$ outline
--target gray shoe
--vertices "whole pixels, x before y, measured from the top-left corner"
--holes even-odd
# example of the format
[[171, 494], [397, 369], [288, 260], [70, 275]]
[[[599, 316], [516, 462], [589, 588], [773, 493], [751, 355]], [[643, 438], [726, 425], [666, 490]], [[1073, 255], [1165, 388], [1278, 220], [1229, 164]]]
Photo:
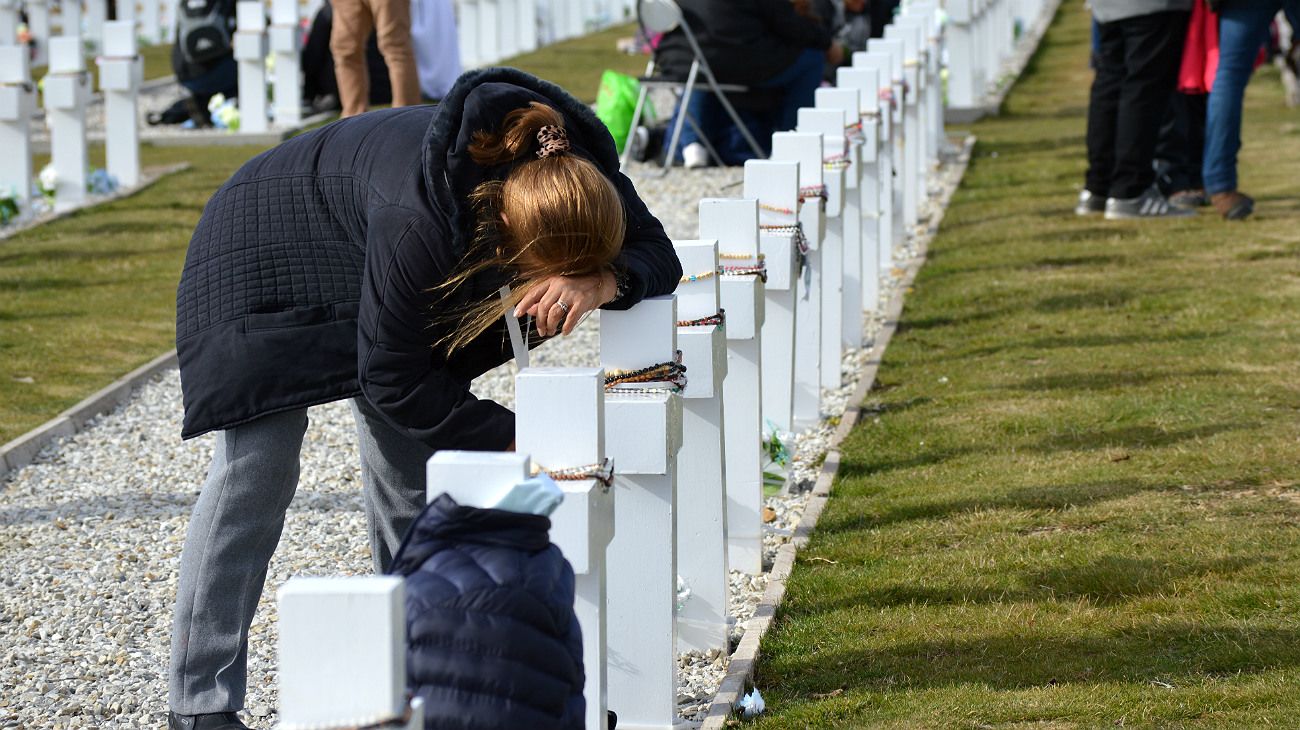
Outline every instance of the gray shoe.
[[1137, 197], [1128, 199], [1108, 198], [1105, 204], [1104, 218], [1108, 220], [1117, 220], [1162, 217], [1188, 217], [1197, 215], [1195, 210], [1179, 208], [1172, 205], [1154, 185]]
[[1076, 215], [1085, 216], [1105, 212], [1106, 202], [1105, 197], [1097, 195], [1086, 189], [1080, 193], [1078, 202], [1075, 208]]

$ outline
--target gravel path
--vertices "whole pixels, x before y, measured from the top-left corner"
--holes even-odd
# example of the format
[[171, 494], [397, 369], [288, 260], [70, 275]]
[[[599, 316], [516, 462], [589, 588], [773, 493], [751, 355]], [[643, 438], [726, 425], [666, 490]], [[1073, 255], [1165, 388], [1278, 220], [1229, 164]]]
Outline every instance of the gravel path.
[[[165, 726], [168, 647], [176, 568], [188, 518], [211, 454], [211, 436], [183, 442], [179, 439], [181, 410], [178, 373], [173, 369], [157, 376], [115, 412], [94, 420], [85, 430], [46, 449], [35, 462], [0, 485], [0, 728], [137, 728]], [[346, 402], [313, 407], [302, 458], [302, 476], [250, 635], [248, 715], [256, 728], [272, 726], [277, 704], [275, 662], [276, 589], [292, 575], [363, 574], [370, 570], [354, 432]], [[634, 176], [647, 202], [674, 238], [695, 238], [695, 202], [702, 197], [735, 195], [740, 169], [674, 171], [666, 178]], [[714, 691], [727, 662], [716, 656], [684, 656], [680, 704], [685, 717], [697, 715]], [[578, 332], [540, 347], [533, 358], [537, 365], [596, 365], [596, 317]], [[768, 500], [774, 515], [765, 541], [769, 561], [801, 515], [805, 495], [791, 494]], [[758, 601], [766, 580], [733, 576], [736, 637]], [[809, 476], [833, 429], [829, 424], [798, 439], [795, 476]], [[827, 395], [827, 417], [842, 413], [866, 352], [856, 349], [845, 356], [846, 387]], [[475, 391], [511, 405], [513, 363], [476, 380]]]

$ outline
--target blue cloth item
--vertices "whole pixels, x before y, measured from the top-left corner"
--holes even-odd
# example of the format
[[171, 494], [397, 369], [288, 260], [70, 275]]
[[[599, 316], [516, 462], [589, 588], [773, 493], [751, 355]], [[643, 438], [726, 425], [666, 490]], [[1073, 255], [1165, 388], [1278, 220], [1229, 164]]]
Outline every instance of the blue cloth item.
[[1208, 100], [1202, 173], [1207, 194], [1235, 191], [1238, 187], [1237, 158], [1241, 143], [1242, 109], [1245, 89], [1250, 79], [1260, 50], [1268, 38], [1270, 21], [1280, 10], [1284, 10], [1294, 27], [1300, 27], [1300, 0], [1241, 0], [1233, 2], [1224, 2], [1220, 10], [1219, 35], [1219, 61], [1213, 87]]
[[433, 501], [416, 520], [397, 555], [391, 573], [405, 577], [408, 691], [425, 699], [425, 727], [434, 730], [582, 730], [585, 711], [581, 634], [574, 610], [574, 573], [558, 549], [548, 541], [549, 519], [543, 516], [461, 506], [444, 494]]
[[494, 509], [537, 515], [548, 516], [560, 505], [564, 498], [564, 493], [549, 475], [543, 473], [514, 486], [493, 505], [486, 505]]

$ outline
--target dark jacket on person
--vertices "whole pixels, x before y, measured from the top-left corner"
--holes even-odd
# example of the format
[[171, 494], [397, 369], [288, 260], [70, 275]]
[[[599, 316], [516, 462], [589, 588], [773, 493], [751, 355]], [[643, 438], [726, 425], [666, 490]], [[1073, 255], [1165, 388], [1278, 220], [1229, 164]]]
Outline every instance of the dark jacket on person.
[[408, 691], [424, 699], [425, 726], [431, 730], [536, 730], [583, 729], [585, 712], [581, 633], [574, 611], [574, 575], [570, 565], [548, 538], [550, 520], [544, 516], [460, 506], [445, 493], [429, 504], [410, 528], [390, 572], [405, 578]]
[[[798, 14], [790, 0], [678, 0], [685, 21], [695, 36], [711, 68], [720, 82], [753, 85], [767, 81], [794, 63], [799, 54], [807, 49], [827, 50], [831, 41], [829, 23]], [[676, 78], [684, 78], [694, 57], [689, 43], [681, 29], [665, 34], [656, 50], [656, 64], [664, 74]]]
[[513, 414], [500, 405], [471, 395], [470, 380], [512, 358], [503, 319], [451, 356], [432, 346], [455, 328], [466, 308], [493, 296], [508, 280], [507, 272], [492, 267], [452, 290], [432, 291], [482, 247], [471, 247], [477, 218], [466, 197], [483, 181], [503, 178], [515, 162], [486, 168], [473, 163], [465, 151], [475, 130], [498, 130], [507, 112], [538, 100], [563, 113], [574, 153], [590, 159], [614, 182], [627, 211], [627, 234], [616, 266], [626, 272], [625, 294], [605, 308], [625, 309], [645, 297], [673, 292], [682, 270], [660, 222], [650, 213], [620, 169], [612, 138], [591, 110], [557, 86], [514, 69], [494, 68], [464, 73], [440, 105], [377, 111], [342, 120], [288, 141], [250, 160], [210, 199], [192, 238], [177, 293], [177, 343], [185, 410], [183, 438], [233, 426], [270, 413], [363, 395], [402, 433], [435, 449], [504, 449], [514, 437]]

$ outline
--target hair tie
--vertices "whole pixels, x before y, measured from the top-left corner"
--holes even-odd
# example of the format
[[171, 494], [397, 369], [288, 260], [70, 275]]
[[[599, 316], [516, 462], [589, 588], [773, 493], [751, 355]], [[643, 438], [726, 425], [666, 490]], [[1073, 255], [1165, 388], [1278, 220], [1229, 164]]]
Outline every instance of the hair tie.
[[538, 158], [543, 158], [569, 151], [570, 145], [566, 130], [562, 127], [554, 125], [543, 125], [537, 132], [539, 148], [536, 154]]

